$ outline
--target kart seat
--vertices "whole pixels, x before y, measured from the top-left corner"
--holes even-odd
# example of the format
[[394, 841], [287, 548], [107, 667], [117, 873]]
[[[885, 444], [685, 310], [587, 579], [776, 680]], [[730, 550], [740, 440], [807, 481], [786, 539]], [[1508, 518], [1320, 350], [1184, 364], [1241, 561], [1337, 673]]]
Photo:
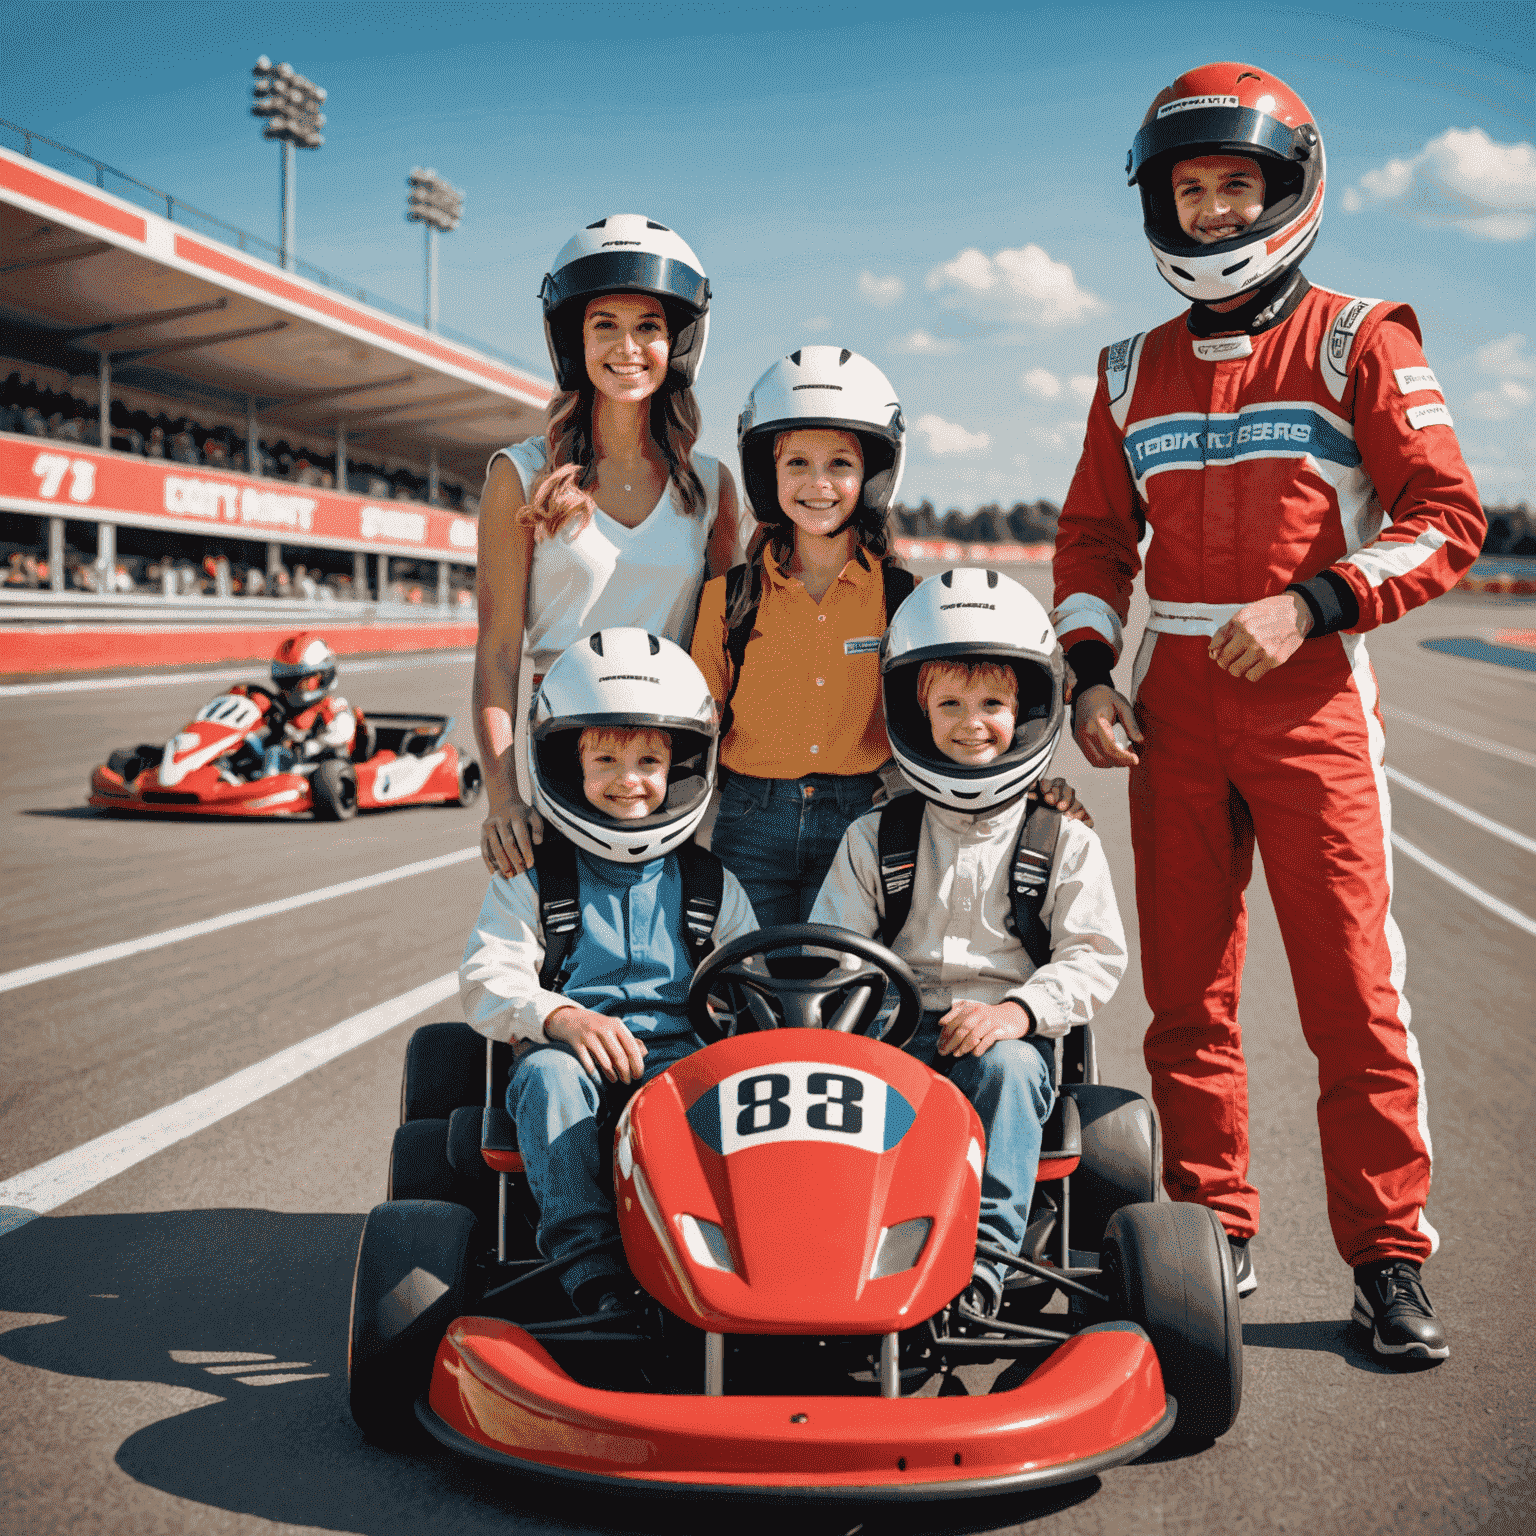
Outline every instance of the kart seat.
[[481, 1156], [486, 1166], [495, 1172], [524, 1172], [524, 1162], [517, 1147], [515, 1122], [504, 1107], [494, 1106], [483, 1109], [481, 1117]]
[[1042, 1150], [1037, 1177], [1037, 1183], [1064, 1178], [1076, 1170], [1082, 1151], [1081, 1125], [1077, 1102], [1067, 1091], [1058, 1091], [1054, 1107], [1043, 1128]]

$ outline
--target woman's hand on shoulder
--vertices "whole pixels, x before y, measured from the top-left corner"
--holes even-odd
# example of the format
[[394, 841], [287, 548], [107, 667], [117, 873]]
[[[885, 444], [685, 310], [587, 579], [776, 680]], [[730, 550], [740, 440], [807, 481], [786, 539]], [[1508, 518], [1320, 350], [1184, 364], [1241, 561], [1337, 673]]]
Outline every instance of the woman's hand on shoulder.
[[482, 824], [480, 846], [482, 857], [490, 873], [510, 877], [530, 870], [534, 863], [533, 847], [543, 841], [544, 823], [538, 812], [518, 801], [513, 801], [500, 808], [492, 808]]

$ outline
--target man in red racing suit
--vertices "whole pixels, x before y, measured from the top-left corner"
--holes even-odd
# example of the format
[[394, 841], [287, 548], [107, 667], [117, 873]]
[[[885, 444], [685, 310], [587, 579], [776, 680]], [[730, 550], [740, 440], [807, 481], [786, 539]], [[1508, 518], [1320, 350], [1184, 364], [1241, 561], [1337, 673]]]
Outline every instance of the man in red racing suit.
[[352, 747], [361, 714], [333, 691], [337, 668], [336, 655], [321, 637], [309, 632], [287, 638], [279, 647], [272, 665], [273, 691], [240, 684], [229, 691], [251, 698], [263, 712], [266, 749], [258, 756], [259, 733], [249, 735], [227, 771], [248, 777], [290, 771], [298, 760], [312, 758], [324, 752], [348, 752]]
[[[1362, 634], [1449, 590], [1479, 552], [1486, 523], [1410, 308], [1309, 288], [1294, 259], [1273, 268], [1249, 302], [1196, 303], [1187, 315], [1104, 350], [1080, 461], [1060, 518], [1054, 569], [1057, 631], [1076, 674], [1076, 735], [1091, 763], [1128, 766], [1145, 993], [1153, 1013], [1144, 1048], [1163, 1131], [1165, 1187], [1173, 1198], [1212, 1206], [1232, 1238], [1240, 1291], [1256, 1286], [1246, 1244], [1259, 1227], [1259, 1197], [1248, 1175], [1247, 1084], [1237, 1012], [1246, 936], [1245, 892], [1256, 838], [1285, 944], [1305, 1036], [1319, 1063], [1318, 1115], [1331, 1228], [1340, 1254], [1356, 1271], [1356, 1320], [1371, 1328], [1378, 1354], [1442, 1358], [1449, 1350], [1416, 1273], [1439, 1239], [1425, 1217], [1431, 1159], [1422, 1066], [1403, 990], [1406, 952], [1389, 908], [1392, 865], [1381, 709]], [[1165, 194], [1170, 156], [1231, 148], [1251, 119], [1214, 122], [1172, 149], [1161, 111], [1197, 120], [1206, 101], [1238, 102], [1229, 64], [1185, 75], [1149, 111]], [[1119, 653], [1144, 529], [1150, 620], [1136, 660], [1131, 702], [1113, 691], [1108, 672]], [[1207, 269], [1178, 250], [1175, 236], [1153, 248], [1173, 285], [1208, 302]], [[1269, 99], [1284, 85], [1249, 70]], [[1239, 219], [1214, 232], [1238, 246]]]

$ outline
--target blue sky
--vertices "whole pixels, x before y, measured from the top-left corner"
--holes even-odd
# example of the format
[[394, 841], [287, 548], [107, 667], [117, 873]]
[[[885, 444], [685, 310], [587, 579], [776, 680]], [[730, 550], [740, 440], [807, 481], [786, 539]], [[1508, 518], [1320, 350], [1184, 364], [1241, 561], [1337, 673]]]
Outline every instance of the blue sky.
[[[1064, 495], [1080, 446], [1086, 384], [1101, 346], [1171, 316], [1182, 304], [1155, 274], [1123, 167], [1126, 149], [1151, 96], [1185, 67], [1219, 57], [1260, 63], [1299, 90], [1320, 123], [1329, 155], [1328, 214], [1307, 274], [1328, 287], [1412, 303], [1486, 501], [1536, 500], [1536, 336], [1532, 227], [1536, 222], [1533, 13], [1528, 3], [1012, 6], [848, 5], [346, 3], [76, 3], [0, 0], [0, 115], [84, 151], [255, 233], [277, 238], [279, 153], [248, 114], [251, 65], [261, 52], [328, 88], [326, 147], [299, 156], [298, 249], [305, 258], [403, 304], [421, 304], [422, 233], [404, 220], [406, 172], [430, 164], [467, 194], [464, 224], [441, 245], [442, 323], [535, 361], [545, 357], [536, 293], [551, 256], [575, 228], [609, 212], [643, 212], [676, 228], [702, 257], [716, 295], [701, 391], [707, 449], [734, 463], [734, 419], [754, 379], [777, 357], [806, 341], [838, 342], [872, 357], [891, 377], [914, 425], [903, 500], [962, 506]], [[984, 292], [962, 278], [998, 279]]]

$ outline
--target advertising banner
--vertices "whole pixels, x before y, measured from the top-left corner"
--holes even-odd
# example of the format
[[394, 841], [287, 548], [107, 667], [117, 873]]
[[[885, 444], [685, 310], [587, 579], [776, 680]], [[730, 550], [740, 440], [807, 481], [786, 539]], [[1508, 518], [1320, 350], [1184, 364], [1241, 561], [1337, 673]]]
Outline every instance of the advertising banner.
[[415, 503], [373, 502], [363, 497], [197, 465], [185, 465], [61, 441], [0, 433], [0, 509], [74, 519], [173, 529], [180, 533], [203, 531], [210, 536], [448, 560], [472, 565], [476, 562], [477, 526], [475, 519]]

